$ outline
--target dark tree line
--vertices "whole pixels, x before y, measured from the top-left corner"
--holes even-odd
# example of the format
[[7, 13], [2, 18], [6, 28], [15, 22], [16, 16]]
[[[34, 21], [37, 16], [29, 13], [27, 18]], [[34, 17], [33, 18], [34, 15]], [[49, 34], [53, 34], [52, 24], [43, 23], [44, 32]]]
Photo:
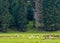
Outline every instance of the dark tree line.
[[44, 9], [43, 7], [44, 13], [44, 26], [45, 30], [52, 30], [50, 31], [54, 30], [58, 30], [60, 27], [60, 16], [59, 18], [60, 14], [60, 10], [59, 12], [60, 5], [59, 7], [60, 3], [60, 0], [51, 0], [47, 1], [49, 0], [45, 0], [43, 1], [43, 5]]
[[11, 29], [24, 32], [27, 31], [28, 31], [27, 28], [27, 24], [30, 24], [28, 23], [32, 21], [33, 23], [34, 21], [33, 25], [36, 26], [32, 28], [36, 28], [38, 30], [47, 30], [48, 31], [59, 30], [60, 26], [60, 8], [59, 4], [60, 6], [60, 1], [58, 0], [0, 0], [0, 31], [2, 32], [6, 32]]

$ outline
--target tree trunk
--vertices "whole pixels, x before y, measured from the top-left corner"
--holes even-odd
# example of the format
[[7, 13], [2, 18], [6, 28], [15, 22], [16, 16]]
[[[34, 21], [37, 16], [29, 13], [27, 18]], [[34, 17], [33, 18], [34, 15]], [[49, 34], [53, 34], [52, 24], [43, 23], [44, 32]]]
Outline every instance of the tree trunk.
[[35, 27], [38, 28], [41, 26], [43, 26], [43, 18], [42, 7], [43, 9], [42, 4], [43, 0], [34, 0], [35, 4], [34, 15], [35, 23]]

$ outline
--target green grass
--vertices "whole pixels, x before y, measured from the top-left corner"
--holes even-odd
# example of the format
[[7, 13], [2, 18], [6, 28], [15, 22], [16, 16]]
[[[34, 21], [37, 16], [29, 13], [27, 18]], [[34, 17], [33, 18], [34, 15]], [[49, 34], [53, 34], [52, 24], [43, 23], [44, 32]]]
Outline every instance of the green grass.
[[[52, 35], [50, 34], [55, 35], [60, 35], [60, 31], [51, 32], [47, 32], [43, 31], [37, 32], [34, 31], [33, 33], [31, 32], [17, 32], [9, 33], [11, 32], [5, 33], [0, 33], [0, 43], [60, 43], [60, 38], [52, 39], [46, 39], [42, 36], [47, 35]], [[32, 34], [34, 37], [31, 38]], [[39, 38], [37, 38], [38, 35]], [[4, 37], [1, 37], [2, 36]]]

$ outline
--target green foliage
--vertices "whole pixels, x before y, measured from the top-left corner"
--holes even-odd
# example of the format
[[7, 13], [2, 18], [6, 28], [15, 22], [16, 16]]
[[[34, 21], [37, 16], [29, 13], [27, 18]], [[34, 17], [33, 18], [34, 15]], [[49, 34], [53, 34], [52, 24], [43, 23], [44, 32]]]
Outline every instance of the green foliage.
[[[15, 31], [16, 30], [25, 32], [28, 28], [28, 30], [31, 29], [32, 30], [33, 29], [35, 24], [34, 23], [34, 14], [35, 4], [34, 0], [0, 0], [0, 31], [5, 31], [5, 32], [9, 30], [9, 28], [14, 27]], [[43, 4], [42, 2], [43, 6], [42, 5], [43, 9], [42, 10], [44, 15], [43, 16], [44, 21], [43, 19], [44, 22], [42, 23], [44, 24], [40, 23], [37, 25], [40, 27], [44, 27], [41, 29], [45, 30], [56, 30], [60, 29], [59, 26], [60, 28], [60, 0], [43, 0]], [[28, 25], [27, 23], [28, 21]], [[38, 28], [40, 29], [42, 28]], [[40, 3], [40, 2], [39, 1], [39, 3]], [[40, 6], [39, 5], [39, 7], [40, 7]], [[17, 29], [15, 29], [15, 28], [16, 28]], [[37, 30], [38, 30], [38, 29], [37, 28]]]
[[1, 3], [0, 4], [1, 8], [0, 6], [0, 17], [1, 15], [0, 19], [2, 27], [2, 30], [8, 30], [10, 28], [7, 28], [11, 25], [15, 25], [16, 29], [17, 30], [21, 31], [25, 31], [26, 23], [27, 22], [26, 17], [26, 6], [25, 2], [27, 1], [21, 0], [23, 1], [17, 0], [0, 0]]
[[[51, 30], [56, 30], [58, 28], [57, 24], [60, 24], [59, 22], [60, 22], [59, 18], [60, 19], [59, 15], [60, 17], [60, 12], [59, 14], [60, 10], [59, 12], [59, 6], [58, 6], [60, 1], [58, 0], [44, 0], [43, 4], [44, 2], [43, 6], [44, 14], [44, 24], [47, 29]], [[52, 27], [53, 27], [53, 28], [52, 29]], [[49, 28], [50, 28], [51, 29], [49, 29]]]

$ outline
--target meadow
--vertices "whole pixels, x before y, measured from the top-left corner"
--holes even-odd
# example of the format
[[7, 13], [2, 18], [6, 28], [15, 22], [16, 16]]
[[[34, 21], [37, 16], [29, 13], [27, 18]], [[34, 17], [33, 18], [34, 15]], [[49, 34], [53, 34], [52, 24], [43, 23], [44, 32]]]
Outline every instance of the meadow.
[[46, 32], [42, 31], [42, 32], [39, 33], [39, 32], [34, 33], [36, 32], [32, 33], [28, 32], [22, 32], [10, 33], [0, 33], [0, 43], [60, 43], [60, 37], [53, 37], [47, 38], [43, 37], [45, 36], [49, 37], [46, 35], [54, 35], [58, 36], [56, 35], [60, 36], [60, 31], [50, 32]]

